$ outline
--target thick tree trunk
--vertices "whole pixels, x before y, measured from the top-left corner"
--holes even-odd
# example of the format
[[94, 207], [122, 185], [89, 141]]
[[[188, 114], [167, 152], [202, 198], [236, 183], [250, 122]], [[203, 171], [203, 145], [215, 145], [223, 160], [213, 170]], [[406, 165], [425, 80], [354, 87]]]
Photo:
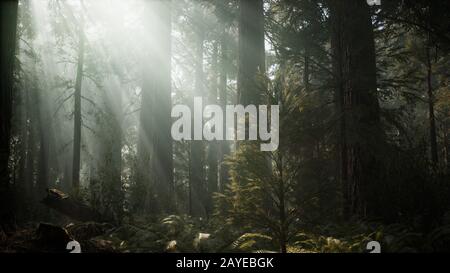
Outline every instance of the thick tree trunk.
[[84, 62], [85, 40], [83, 28], [82, 24], [81, 24], [79, 32], [78, 58], [77, 69], [77, 73], [76, 77], [74, 99], [75, 102], [74, 107], [74, 127], [73, 150], [73, 155], [72, 178], [72, 185], [74, 193], [78, 194], [80, 183], [80, 175], [81, 153], [81, 137], [82, 117], [81, 106], [82, 90], [83, 70]]
[[4, 214], [8, 214], [11, 210], [13, 205], [11, 196], [8, 166], [10, 151], [11, 119], [12, 113], [13, 70], [14, 66], [16, 42], [17, 14], [18, 1], [9, 0], [0, 2], [0, 86], [0, 218], [3, 221], [9, 221], [12, 219], [5, 219]]
[[147, 212], [169, 212], [174, 210], [173, 159], [173, 151], [171, 133], [171, 108], [172, 104], [171, 97], [171, 0], [156, 0], [148, 2], [147, 6], [149, 13], [146, 24], [149, 34], [152, 40], [148, 42], [148, 46], [143, 83], [140, 123], [139, 162], [139, 172], [138, 177], [141, 189], [145, 189], [146, 195], [141, 197], [139, 202]]
[[103, 97], [105, 114], [102, 118], [100, 129], [99, 149], [97, 161], [97, 166], [94, 171], [94, 179], [90, 181], [94, 182], [92, 190], [98, 190], [94, 193], [97, 197], [97, 203], [94, 208], [98, 209], [100, 213], [109, 217], [119, 224], [123, 215], [123, 195], [121, 179], [122, 161], [122, 106], [122, 101], [118, 82], [112, 77], [108, 86], [108, 94], [105, 92]]
[[160, 65], [157, 66], [161, 74], [155, 74], [155, 76], [161, 79], [160, 88], [154, 89], [154, 97], [160, 99], [155, 101], [154, 108], [155, 125], [153, 142], [154, 152], [154, 156], [152, 159], [152, 170], [156, 184], [157, 193], [162, 207], [161, 211], [171, 213], [174, 209], [174, 195], [173, 172], [173, 146], [171, 134], [171, 111], [172, 107], [171, 88], [171, 1], [162, 1], [161, 6], [161, 14], [160, 19], [162, 26], [158, 35], [162, 50], [157, 52], [152, 52]]
[[[200, 140], [192, 140], [190, 143], [190, 173], [189, 182], [192, 188], [193, 198], [192, 209], [192, 213], [197, 216], [203, 216], [207, 205], [206, 187], [205, 183], [204, 162], [205, 157], [204, 154], [204, 143]], [[204, 48], [204, 31], [202, 22], [203, 14], [199, 7], [197, 7], [197, 14], [196, 31], [195, 64], [195, 84], [194, 97], [203, 97], [204, 93], [204, 70], [203, 66]]]
[[374, 38], [369, 7], [365, 1], [354, 0], [346, 1], [331, 1], [332, 32], [333, 65], [336, 88], [336, 98], [337, 114], [340, 118], [339, 131], [340, 179], [343, 187], [344, 207], [345, 218], [357, 215], [377, 214], [378, 208], [376, 200], [368, 200], [377, 195], [374, 191], [377, 187], [379, 172], [379, 153], [382, 140], [382, 134], [379, 115], [379, 105], [377, 95], [376, 68]]
[[263, 0], [240, 0], [239, 3], [239, 50], [238, 73], [238, 100], [240, 104], [247, 105], [252, 104], [259, 105], [260, 100], [263, 93], [264, 85], [261, 81], [259, 75], [264, 75], [265, 71], [264, 21]]

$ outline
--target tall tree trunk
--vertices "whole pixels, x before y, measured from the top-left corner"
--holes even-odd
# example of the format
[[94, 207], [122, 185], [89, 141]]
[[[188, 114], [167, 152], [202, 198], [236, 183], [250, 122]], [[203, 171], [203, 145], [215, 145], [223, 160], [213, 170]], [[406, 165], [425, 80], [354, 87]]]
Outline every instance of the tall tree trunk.
[[[204, 143], [200, 140], [192, 140], [190, 143], [190, 173], [189, 182], [193, 191], [193, 201], [197, 199], [197, 202], [193, 202], [192, 207], [192, 213], [197, 216], [201, 216], [204, 215], [207, 203], [204, 167]], [[196, 27], [195, 31], [196, 33], [195, 62], [195, 76], [194, 97], [203, 97], [204, 93], [204, 70], [203, 66], [204, 42], [203, 16], [201, 7], [196, 7], [197, 19], [195, 23]]]
[[77, 72], [75, 85], [74, 102], [75, 100], [74, 109], [74, 127], [73, 150], [73, 156], [72, 179], [72, 185], [75, 195], [77, 195], [79, 191], [80, 181], [81, 147], [81, 138], [82, 116], [81, 102], [82, 96], [82, 88], [83, 70], [84, 62], [85, 40], [83, 28], [83, 23], [81, 23], [79, 31], [78, 59], [77, 68]]
[[[208, 170], [207, 174], [208, 188], [208, 199], [207, 212], [208, 216], [212, 213], [213, 207], [213, 195], [218, 189], [218, 142], [215, 140], [209, 143], [208, 156]], [[217, 104], [218, 78], [218, 43], [214, 42], [212, 59], [211, 72], [211, 89], [208, 100], [209, 104]], [[217, 130], [217, 128], [214, 129]]]
[[147, 6], [149, 13], [146, 24], [149, 34], [152, 39], [148, 44], [149, 51], [147, 53], [143, 83], [140, 123], [139, 162], [139, 179], [140, 187], [146, 191], [146, 195], [139, 201], [147, 212], [169, 212], [174, 209], [173, 160], [173, 151], [171, 133], [171, 108], [172, 104], [171, 97], [171, 0], [156, 0], [148, 2]]
[[260, 81], [258, 75], [263, 75], [265, 72], [265, 57], [264, 34], [264, 12], [262, 0], [240, 0], [239, 3], [239, 50], [238, 73], [238, 100], [240, 104], [247, 105], [251, 104], [258, 105], [261, 99], [263, 92], [263, 85]]
[[27, 144], [26, 169], [25, 170], [25, 192], [30, 201], [33, 201], [36, 196], [34, 191], [35, 173], [36, 144], [37, 118], [36, 107], [30, 102], [35, 101], [37, 91], [32, 88], [31, 84], [27, 84], [26, 104], [29, 108], [27, 110], [27, 125], [28, 129]]
[[46, 194], [46, 189], [48, 188], [49, 178], [49, 151], [50, 153], [49, 133], [51, 130], [50, 124], [45, 124], [51, 120], [46, 108], [43, 103], [42, 96], [38, 96], [38, 100], [36, 101], [36, 105], [38, 114], [39, 136], [39, 153], [38, 166], [37, 189], [37, 196], [40, 201]]
[[369, 214], [377, 214], [379, 209], [376, 200], [372, 198], [378, 195], [374, 191], [377, 187], [379, 172], [379, 153], [382, 142], [382, 134], [379, 115], [379, 105], [377, 95], [376, 68], [374, 37], [369, 7], [365, 1], [354, 0], [346, 1], [331, 1], [333, 66], [335, 81], [337, 114], [340, 118], [339, 122], [340, 136], [339, 142], [340, 168], [340, 178], [343, 189], [344, 202], [343, 206], [345, 217], [356, 215], [363, 216]]
[[[427, 76], [426, 80], [427, 84], [428, 105], [429, 111], [429, 123], [430, 145], [431, 157], [434, 168], [438, 167], [438, 153], [437, 136], [437, 132], [435, 114], [434, 107], [435, 101], [433, 87], [433, 69], [432, 58], [431, 53], [433, 45], [432, 35], [429, 30], [427, 34], [426, 49], [426, 56]], [[428, 20], [427, 24], [429, 29], [431, 29], [433, 24], [434, 14], [436, 11], [437, 6], [433, 4], [436, 1], [430, 1], [428, 9]]]
[[158, 52], [152, 52], [161, 65], [158, 66], [161, 74], [154, 75], [161, 79], [160, 88], [154, 90], [155, 98], [159, 98], [155, 103], [154, 107], [155, 127], [156, 128], [153, 141], [155, 155], [152, 160], [152, 170], [156, 184], [157, 194], [161, 202], [163, 212], [174, 212], [174, 206], [173, 157], [173, 144], [171, 134], [171, 111], [172, 107], [171, 88], [171, 29], [172, 25], [171, 20], [171, 1], [161, 1], [161, 13], [160, 18], [162, 26], [158, 35], [162, 50]]
[[[309, 96], [308, 95], [311, 90], [310, 89], [310, 61], [309, 50], [308, 45], [305, 45], [304, 56], [303, 80], [303, 81], [305, 96]], [[305, 148], [304, 155], [306, 161], [310, 161], [314, 159], [314, 151], [315, 147], [314, 143], [316, 141], [312, 138], [311, 138], [309, 143], [308, 144]], [[314, 121], [310, 121], [310, 125], [308, 125], [312, 128], [314, 127], [313, 125]]]
[[28, 93], [27, 88], [23, 88], [20, 93], [21, 97], [20, 113], [21, 133], [20, 140], [21, 138], [20, 152], [19, 167], [18, 174], [18, 178], [20, 185], [21, 195], [26, 196], [26, 174], [27, 155], [28, 145], [28, 115], [29, 117]]
[[[229, 66], [228, 53], [227, 38], [227, 34], [226, 29], [223, 29], [221, 40], [220, 70], [219, 89], [219, 97], [221, 108], [225, 111], [227, 103], [227, 69]], [[220, 174], [219, 181], [220, 188], [220, 192], [224, 192], [225, 188], [229, 181], [228, 170], [225, 160], [226, 156], [230, 153], [230, 147], [228, 141], [221, 141], [220, 150], [220, 165], [219, 170]], [[223, 129], [224, 135], [227, 130], [225, 121], [223, 125]]]
[[278, 192], [279, 204], [278, 208], [279, 214], [279, 237], [280, 253], [287, 253], [287, 248], [288, 226], [286, 212], [286, 188], [283, 173], [283, 160], [282, 153], [278, 153], [278, 166], [279, 179]]
[[434, 103], [435, 105], [434, 99], [432, 79], [432, 72], [431, 49], [431, 45], [427, 45], [426, 54], [427, 52], [427, 92], [428, 98], [429, 120], [430, 146], [431, 150], [431, 157], [434, 167], [438, 167], [438, 152], [437, 143], [436, 122], [434, 108]]
[[445, 162], [444, 167], [447, 174], [450, 170], [450, 149], [449, 145], [450, 133], [449, 134], [450, 129], [448, 126], [448, 122], [449, 124], [448, 120], [446, 123], [442, 124], [443, 138], [443, 145], [444, 149], [443, 151], [443, 155]]
[[189, 145], [188, 156], [189, 160], [188, 161], [189, 166], [188, 167], [188, 180], [189, 178], [188, 185], [188, 213], [189, 215], [193, 215], [193, 193], [191, 177], [191, 165], [192, 167], [191, 161], [192, 159], [191, 154], [190, 147]]
[[62, 170], [63, 172], [63, 176], [61, 180], [61, 188], [63, 191], [70, 192], [72, 191], [72, 177], [73, 157], [73, 153], [72, 149], [69, 149], [68, 154], [63, 156], [62, 158], [63, 162]]
[[[237, 87], [238, 103], [244, 106], [253, 105], [267, 104], [269, 100], [262, 98], [267, 89], [265, 75], [266, 70], [265, 61], [265, 44], [264, 21], [264, 0], [239, 0], [238, 29], [238, 64]], [[272, 204], [271, 199], [267, 193], [263, 201], [262, 207], [267, 210]], [[269, 153], [265, 153], [268, 169], [272, 170], [272, 160]], [[249, 135], [248, 131], [250, 126], [245, 126], [245, 138]], [[235, 141], [235, 147], [239, 149], [240, 141]], [[246, 117], [246, 124], [248, 124], [248, 117]]]
[[11, 217], [6, 216], [11, 213], [13, 205], [13, 201], [11, 197], [8, 165], [10, 153], [11, 120], [12, 112], [13, 70], [14, 66], [16, 42], [17, 15], [18, 1], [1, 1], [0, 4], [0, 77], [0, 221], [6, 225], [12, 221]]
[[[39, 88], [35, 90], [34, 102], [36, 109], [36, 114], [37, 134], [39, 138], [39, 153], [37, 169], [37, 197], [39, 201], [46, 196], [47, 189], [54, 181], [50, 181], [50, 149], [52, 140], [53, 131], [52, 120], [50, 112], [50, 108], [46, 101], [47, 95], [44, 88]], [[33, 67], [33, 74], [37, 77], [37, 68]], [[35, 82], [39, 82], [36, 77]]]
[[93, 182], [93, 191], [98, 190], [94, 193], [97, 197], [96, 204], [100, 213], [115, 221], [116, 223], [120, 223], [123, 215], [123, 196], [121, 179], [122, 161], [122, 101], [118, 82], [115, 77], [111, 77], [107, 86], [110, 92], [104, 92], [103, 98], [104, 104], [104, 115], [102, 115], [99, 137], [99, 148], [97, 162]]

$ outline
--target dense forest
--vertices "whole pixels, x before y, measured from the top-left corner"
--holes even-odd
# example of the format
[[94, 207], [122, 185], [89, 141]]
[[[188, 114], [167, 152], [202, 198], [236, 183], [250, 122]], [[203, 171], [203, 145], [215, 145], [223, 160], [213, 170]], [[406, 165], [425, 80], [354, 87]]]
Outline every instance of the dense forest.
[[[0, 252], [43, 252], [66, 251], [66, 242], [73, 240], [79, 242], [83, 252], [279, 252], [283, 253], [330, 252], [367, 252], [367, 242], [378, 241], [383, 252], [450, 252], [450, 2], [445, 0], [344, 0], [2, 0], [0, 6]], [[266, 139], [251, 139], [174, 140], [171, 133], [174, 122], [173, 107], [180, 104], [195, 108], [195, 98], [203, 98], [203, 105], [217, 105], [225, 111], [228, 105], [279, 107], [278, 125], [279, 145], [272, 151], [261, 151], [260, 146]], [[224, 123], [213, 126], [215, 131], [236, 131]], [[208, 120], [200, 108], [204, 123], [192, 125], [201, 129]], [[274, 114], [264, 120], [273, 124]], [[249, 127], [243, 133], [250, 136]]]

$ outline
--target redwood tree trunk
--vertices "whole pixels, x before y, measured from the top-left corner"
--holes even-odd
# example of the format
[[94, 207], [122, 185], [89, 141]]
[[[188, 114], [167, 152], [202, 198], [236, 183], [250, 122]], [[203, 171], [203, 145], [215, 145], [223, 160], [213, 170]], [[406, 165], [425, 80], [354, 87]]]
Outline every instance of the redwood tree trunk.
[[[204, 162], [205, 158], [204, 153], [204, 143], [200, 140], [192, 140], [190, 143], [190, 174], [189, 181], [192, 191], [192, 213], [196, 216], [202, 216], [206, 213], [207, 202], [205, 182]], [[201, 7], [197, 7], [197, 11], [196, 32], [195, 63], [195, 78], [194, 97], [203, 97], [204, 93], [204, 69], [203, 65], [204, 51], [204, 35], [203, 20], [197, 18], [203, 18]], [[194, 124], [193, 119], [191, 124]]]
[[138, 197], [138, 204], [148, 212], [169, 212], [174, 209], [173, 160], [173, 151], [171, 133], [171, 108], [172, 104], [171, 97], [171, 0], [156, 0], [148, 1], [147, 8], [149, 13], [147, 18], [146, 27], [152, 40], [148, 44], [148, 50], [144, 67], [140, 122], [139, 145], [138, 150], [139, 163], [138, 177], [140, 189], [145, 192], [145, 196]]
[[10, 213], [13, 205], [11, 196], [8, 166], [10, 151], [11, 119], [12, 113], [13, 70], [14, 65], [16, 41], [17, 15], [18, 1], [9, 0], [0, 2], [0, 86], [0, 220], [5, 224], [12, 219], [4, 215]]
[[263, 75], [265, 72], [265, 57], [264, 34], [264, 17], [263, 0], [240, 0], [239, 5], [239, 50], [238, 73], [238, 97], [239, 103], [246, 105], [253, 104], [258, 105], [261, 99], [263, 86], [260, 82], [258, 75]]
[[339, 118], [339, 143], [338, 148], [340, 167], [340, 180], [342, 184], [344, 201], [343, 207], [345, 217], [357, 216], [364, 216], [368, 214], [377, 214], [379, 209], [375, 198], [379, 173], [379, 154], [382, 141], [382, 134], [379, 115], [379, 104], [377, 96], [376, 66], [374, 36], [369, 7], [365, 1], [354, 0], [346, 1], [330, 1], [332, 24], [332, 34], [333, 68], [335, 81], [337, 114]]

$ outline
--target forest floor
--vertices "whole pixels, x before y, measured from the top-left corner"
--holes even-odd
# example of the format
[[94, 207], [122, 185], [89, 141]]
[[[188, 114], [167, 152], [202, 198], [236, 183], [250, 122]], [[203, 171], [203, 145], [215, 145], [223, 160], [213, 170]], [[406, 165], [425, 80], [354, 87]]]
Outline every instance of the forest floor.
[[114, 226], [108, 223], [85, 222], [73, 223], [61, 226], [52, 224], [42, 223], [30, 223], [15, 227], [7, 232], [0, 230], [0, 252], [14, 253], [37, 252], [69, 252], [66, 248], [67, 243], [73, 240], [79, 242], [82, 248], [82, 252], [93, 253], [153, 253], [176, 252], [203, 252], [203, 245], [205, 241], [212, 241], [209, 233], [201, 233], [194, 230], [192, 223], [183, 221], [183, 217], [173, 216], [169, 216], [158, 222], [153, 222], [129, 224], [123, 224], [119, 226]]
[[[75, 240], [80, 243], [82, 252], [89, 253], [201, 253], [228, 252], [277, 252], [277, 243], [269, 234], [259, 233], [247, 233], [236, 230], [232, 231], [218, 228], [187, 216], [178, 216], [172, 215], [157, 219], [137, 221], [133, 224], [123, 224], [119, 226], [103, 223], [88, 222], [84, 223], [71, 223], [63, 227], [42, 223], [35, 223], [29, 224], [8, 233], [0, 232], [0, 252], [18, 253], [33, 252], [69, 252], [66, 248], [67, 242]], [[387, 226], [379, 225], [375, 226], [364, 223], [353, 223], [351, 224], [331, 225], [316, 227], [313, 233], [301, 230], [295, 233], [288, 245], [288, 252], [294, 253], [347, 252], [369, 252], [366, 248], [368, 242], [375, 240], [381, 242], [383, 252], [421, 252], [448, 251], [450, 247], [450, 225], [442, 226], [427, 234], [418, 233], [403, 225], [398, 224]]]

